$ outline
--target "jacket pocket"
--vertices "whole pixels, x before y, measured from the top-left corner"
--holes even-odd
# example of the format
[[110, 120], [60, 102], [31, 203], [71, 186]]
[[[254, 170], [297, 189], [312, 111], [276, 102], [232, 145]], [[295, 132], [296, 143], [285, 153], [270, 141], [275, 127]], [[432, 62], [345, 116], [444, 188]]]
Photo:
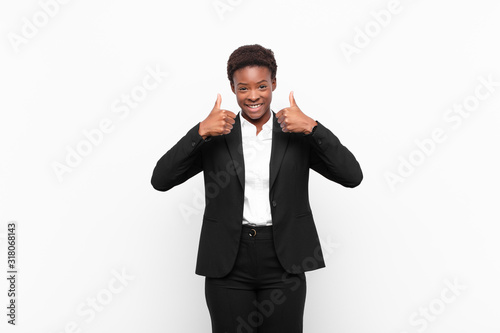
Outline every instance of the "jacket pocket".
[[218, 223], [218, 220], [216, 218], [208, 217], [204, 215], [203, 217], [203, 221], [208, 221], [214, 223]]
[[312, 211], [305, 211], [307, 212], [303, 212], [296, 215], [295, 218], [300, 218], [308, 216], [311, 216], [312, 215]]

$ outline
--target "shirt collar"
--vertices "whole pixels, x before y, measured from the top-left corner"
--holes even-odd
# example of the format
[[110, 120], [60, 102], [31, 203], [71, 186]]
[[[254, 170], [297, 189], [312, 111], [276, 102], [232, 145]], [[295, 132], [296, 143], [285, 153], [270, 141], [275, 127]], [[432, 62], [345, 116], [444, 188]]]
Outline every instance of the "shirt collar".
[[[242, 129], [242, 132], [246, 135], [251, 135], [255, 136], [256, 130], [256, 126], [251, 123], [242, 116], [243, 111], [240, 111], [239, 115]], [[264, 124], [263, 125], [261, 133], [265, 134], [265, 136], [268, 136], [271, 132], [272, 134], [272, 128], [273, 124], [272, 121], [273, 117], [273, 113], [271, 109], [271, 115], [266, 123]]]

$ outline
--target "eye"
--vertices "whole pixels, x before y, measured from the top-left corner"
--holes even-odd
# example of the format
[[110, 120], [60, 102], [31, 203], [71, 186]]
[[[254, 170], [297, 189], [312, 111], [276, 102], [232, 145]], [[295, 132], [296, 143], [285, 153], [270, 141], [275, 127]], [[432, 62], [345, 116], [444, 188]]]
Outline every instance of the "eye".
[[239, 88], [240, 91], [246, 90], [248, 88], [244, 87]]
[[260, 88], [263, 89], [267, 88], [267, 86], [265, 85], [261, 85]]

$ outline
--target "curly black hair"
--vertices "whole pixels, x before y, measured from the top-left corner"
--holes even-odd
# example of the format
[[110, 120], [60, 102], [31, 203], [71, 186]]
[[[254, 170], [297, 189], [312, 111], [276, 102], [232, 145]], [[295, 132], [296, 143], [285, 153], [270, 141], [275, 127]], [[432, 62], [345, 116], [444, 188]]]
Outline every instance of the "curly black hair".
[[276, 79], [277, 66], [273, 51], [270, 49], [265, 48], [258, 44], [254, 44], [252, 45], [244, 45], [235, 50], [230, 56], [227, 63], [227, 72], [229, 80], [232, 84], [234, 72], [239, 69], [248, 66], [263, 66], [269, 68], [271, 75], [271, 79]]

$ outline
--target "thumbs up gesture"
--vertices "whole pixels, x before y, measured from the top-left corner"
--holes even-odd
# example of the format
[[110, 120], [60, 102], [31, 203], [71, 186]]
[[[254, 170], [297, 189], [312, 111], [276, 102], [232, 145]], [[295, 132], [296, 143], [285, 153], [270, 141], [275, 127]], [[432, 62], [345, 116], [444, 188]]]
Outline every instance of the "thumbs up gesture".
[[303, 113], [297, 105], [294, 98], [293, 91], [289, 94], [290, 106], [279, 111], [276, 116], [281, 127], [283, 132], [300, 133], [308, 134], [312, 132], [313, 127], [317, 125], [317, 122]]
[[235, 115], [233, 112], [227, 110], [221, 109], [221, 95], [217, 93], [217, 99], [214, 107], [206, 119], [201, 122], [200, 123], [198, 132], [203, 139], [205, 139], [210, 136], [217, 136], [225, 134], [229, 134], [235, 122], [236, 113]]

